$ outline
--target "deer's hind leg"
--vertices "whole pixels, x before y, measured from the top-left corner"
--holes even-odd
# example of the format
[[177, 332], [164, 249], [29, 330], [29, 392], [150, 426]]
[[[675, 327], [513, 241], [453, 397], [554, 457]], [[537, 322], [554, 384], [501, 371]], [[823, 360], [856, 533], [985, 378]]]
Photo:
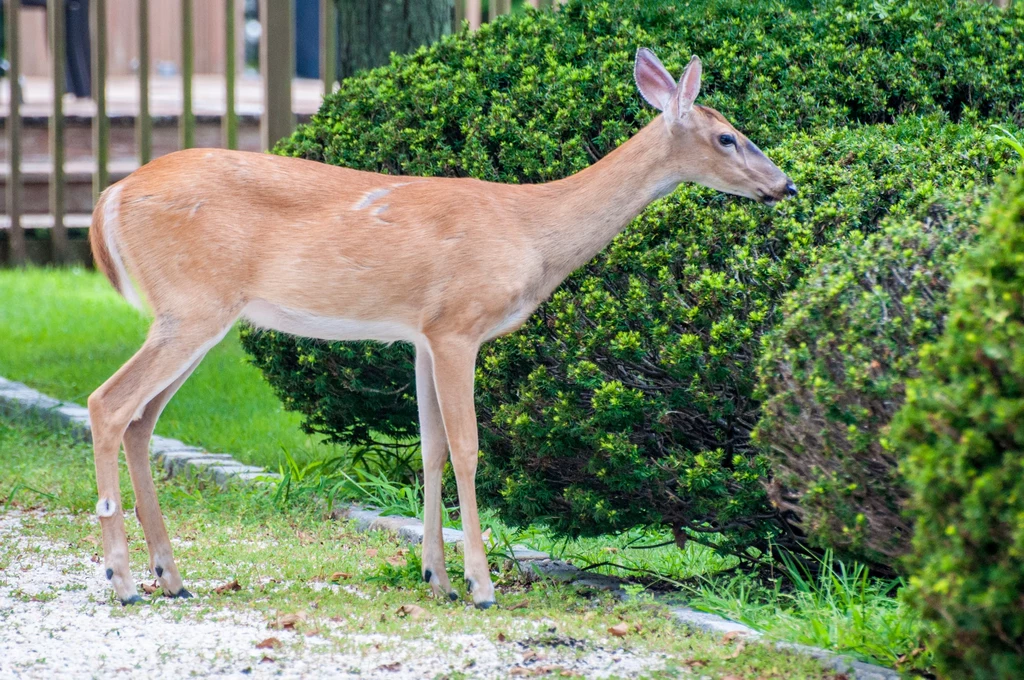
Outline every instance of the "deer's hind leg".
[[423, 577], [436, 597], [455, 600], [458, 596], [452, 589], [446, 569], [443, 538], [441, 497], [443, 469], [448, 458], [448, 445], [433, 378], [433, 365], [428, 346], [416, 347], [416, 385], [422, 456], [424, 471], [424, 534], [422, 550]]
[[150, 569], [166, 596], [188, 598], [192, 595], [185, 589], [174, 559], [171, 546], [160, 508], [150, 466], [149, 444], [158, 419], [169, 401], [201, 362], [202, 355], [179, 377], [146, 405], [141, 418], [130, 423], [123, 438], [126, 461], [136, 497], [135, 514], [143, 529], [150, 559]]
[[123, 605], [140, 600], [129, 569], [127, 541], [122, 511], [119, 481], [118, 458], [121, 442], [132, 421], [144, 417], [146, 406], [176, 382], [190, 367], [224, 336], [234, 319], [234, 315], [221, 314], [205, 316], [195, 310], [186, 316], [158, 315], [142, 348], [89, 398], [88, 404], [91, 420], [98, 493], [99, 498], [96, 509], [102, 530], [105, 574]]

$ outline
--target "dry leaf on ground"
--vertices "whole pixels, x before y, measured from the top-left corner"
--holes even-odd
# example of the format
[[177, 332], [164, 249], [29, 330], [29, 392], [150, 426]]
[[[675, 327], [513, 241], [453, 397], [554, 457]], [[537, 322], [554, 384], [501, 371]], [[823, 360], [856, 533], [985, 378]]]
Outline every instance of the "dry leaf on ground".
[[279, 614], [275, 622], [270, 625], [271, 628], [288, 629], [292, 629], [298, 624], [306, 621], [307, 616], [305, 612], [300, 612], [285, 614]]
[[378, 552], [378, 549], [374, 548], [370, 548], [365, 551], [365, 554], [369, 557], [373, 557], [377, 556]]
[[608, 627], [608, 632], [617, 637], [623, 637], [627, 635], [629, 631], [629, 626], [625, 622], [621, 622], [609, 628]]
[[414, 604], [404, 604], [398, 608], [397, 613], [399, 616], [408, 617], [414, 619], [418, 619], [428, 614], [424, 608]]
[[255, 645], [257, 649], [275, 649], [281, 647], [283, 643], [279, 639], [275, 637], [269, 637]]
[[216, 594], [223, 594], [228, 592], [237, 591], [241, 590], [241, 587], [236, 578], [231, 581], [213, 589]]
[[397, 567], [403, 567], [407, 565], [407, 560], [403, 557], [399, 555], [392, 555], [394, 556], [387, 557], [386, 561], [390, 564]]
[[401, 667], [401, 662], [394, 662], [389, 664], [384, 664], [378, 667], [377, 670], [385, 670], [393, 672], [397, 672]]
[[352, 574], [346, 572], [342, 572], [335, 572], [330, 576], [330, 581], [335, 582], [352, 578]]
[[724, 658], [729, 659], [734, 659], [738, 657], [744, 650], [746, 645], [745, 641], [741, 640], [733, 652], [729, 655]]
[[535, 670], [539, 673], [554, 673], [556, 672], [561, 673], [565, 670], [563, 666], [557, 665], [546, 665], [542, 666], [538, 666]]
[[151, 584], [141, 583], [140, 586], [141, 590], [147, 594], [152, 594], [156, 592], [160, 587], [156, 580]]

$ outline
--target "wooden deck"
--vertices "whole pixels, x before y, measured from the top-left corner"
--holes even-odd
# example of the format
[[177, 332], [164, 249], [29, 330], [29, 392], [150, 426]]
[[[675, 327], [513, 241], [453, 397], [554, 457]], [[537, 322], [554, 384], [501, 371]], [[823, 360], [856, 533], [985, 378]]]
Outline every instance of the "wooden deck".
[[[193, 111], [198, 116], [223, 116], [227, 110], [224, 79], [222, 75], [196, 74], [193, 81]], [[150, 113], [154, 118], [179, 116], [182, 112], [183, 93], [180, 76], [161, 76], [151, 75], [150, 80]], [[107, 111], [111, 118], [134, 117], [138, 114], [139, 104], [138, 79], [133, 76], [111, 76], [107, 82]], [[23, 85], [22, 117], [28, 119], [49, 118], [53, 109], [52, 87], [49, 78], [27, 77]], [[240, 76], [236, 81], [236, 107], [239, 117], [259, 117], [263, 111], [263, 93], [259, 77]], [[292, 84], [292, 111], [300, 115], [310, 115], [318, 111], [323, 95], [323, 83], [319, 80], [295, 78]], [[95, 115], [95, 103], [90, 99], [79, 99], [66, 94], [63, 101], [64, 114], [69, 117], [90, 118]], [[9, 112], [9, 86], [5, 83], [0, 89], [0, 118], [6, 119]]]

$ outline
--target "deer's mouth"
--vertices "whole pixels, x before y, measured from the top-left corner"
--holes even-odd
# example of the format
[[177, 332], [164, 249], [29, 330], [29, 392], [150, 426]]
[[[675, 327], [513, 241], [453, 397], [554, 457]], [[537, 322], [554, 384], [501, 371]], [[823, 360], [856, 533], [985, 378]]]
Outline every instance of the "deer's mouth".
[[792, 197], [796, 196], [798, 192], [795, 184], [787, 178], [786, 184], [782, 189], [777, 192], [771, 192], [760, 189], [756, 190], [758, 200], [765, 205], [771, 206], [788, 197]]

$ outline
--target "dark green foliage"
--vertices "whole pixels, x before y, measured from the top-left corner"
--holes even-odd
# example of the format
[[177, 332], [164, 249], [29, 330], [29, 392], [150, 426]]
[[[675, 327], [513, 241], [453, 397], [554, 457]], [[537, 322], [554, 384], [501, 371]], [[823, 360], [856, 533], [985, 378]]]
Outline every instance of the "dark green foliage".
[[504, 18], [473, 33], [461, 33], [384, 67], [344, 81], [309, 125], [301, 127], [277, 152], [390, 174], [470, 176], [501, 182], [535, 182], [559, 178], [580, 170], [625, 140], [656, 113], [641, 102], [632, 81], [632, 60], [638, 46], [652, 46], [669, 69], [677, 75], [693, 53], [705, 62], [701, 103], [716, 107], [764, 149], [794, 131], [829, 125], [890, 122], [899, 114], [946, 112], [956, 121], [968, 106], [984, 116], [1024, 123], [1024, 6], [1001, 11], [983, 3], [848, 0], [816, 3], [815, 11], [799, 11], [782, 2], [711, 1], [684, 6], [670, 0], [575, 1], [561, 11]]
[[261, 369], [286, 407], [304, 414], [303, 423], [307, 432], [324, 434], [332, 441], [370, 447], [384, 439], [405, 440], [418, 435], [414, 382], [414, 365], [408, 348], [398, 345], [385, 346], [375, 343], [329, 343], [296, 337], [271, 331], [258, 331], [244, 325], [240, 331], [241, 343], [250, 352], [254, 365]]
[[[753, 370], [761, 333], [772, 323], [775, 302], [814, 261], [816, 249], [852, 231], [872, 231], [885, 215], [921, 214], [934, 199], [937, 186], [991, 173], [989, 148], [969, 129], [941, 126], [936, 118], [905, 120], [892, 129], [826, 130], [832, 124], [890, 122], [901, 112], [944, 112], [950, 116], [1021, 116], [1024, 11], [999, 12], [982, 4], [841, 2], [799, 12], [782, 3], [711, 2], [682, 7], [676, 2], [648, 0], [605, 3], [576, 1], [556, 15], [545, 13], [500, 20], [475, 33], [463, 33], [346, 82], [314, 119], [277, 148], [280, 153], [391, 174], [470, 176], [505, 182], [536, 182], [567, 176], [606, 154], [654, 116], [636, 94], [630, 71], [637, 46], [651, 45], [676, 74], [694, 52], [705, 64], [703, 103], [717, 107], [801, 184], [801, 198], [773, 210], [691, 187], [653, 206], [592, 264], [576, 273], [519, 333], [486, 346], [481, 359], [479, 407], [485, 450], [479, 487], [512, 523], [546, 520], [567, 534], [596, 533], [663, 522], [697, 532], [737, 527], [734, 541], [761, 541], [771, 528], [758, 524], [772, 515], [757, 481], [768, 463], [751, 448], [748, 435], [757, 418]], [[289, 368], [267, 372], [304, 412], [318, 414], [325, 430], [343, 429], [367, 416], [346, 411], [347, 396], [331, 406], [286, 386]], [[245, 346], [270, 367], [299, 340], [280, 338], [273, 348], [253, 334]], [[361, 368], [366, 353], [351, 367], [335, 344], [323, 351], [338, 352], [334, 370]], [[406, 381], [398, 375], [386, 389]]]
[[766, 340], [758, 368], [760, 398], [764, 400], [755, 438], [770, 454], [773, 478], [767, 490], [774, 506], [784, 510], [792, 523], [801, 527], [815, 547], [833, 547], [860, 560], [892, 566], [909, 547], [910, 527], [902, 516], [906, 490], [894, 456], [882, 446], [881, 433], [903, 402], [904, 384], [915, 373], [918, 347], [939, 337], [946, 313], [946, 292], [961, 250], [973, 243], [987, 188], [968, 191], [951, 205], [935, 203], [925, 218], [896, 221], [874, 235], [851, 234], [846, 242], [831, 250], [780, 306], [781, 320]]
[[907, 403], [893, 421], [892, 436], [896, 451], [907, 456], [903, 469], [911, 491], [909, 505], [916, 519], [912, 555], [910, 559], [912, 600], [934, 624], [936, 635], [930, 646], [944, 678], [1018, 679], [1024, 667], [1024, 170], [1001, 201], [996, 203], [977, 249], [967, 255], [953, 285], [946, 328], [938, 342], [922, 350], [921, 377], [907, 384]]

